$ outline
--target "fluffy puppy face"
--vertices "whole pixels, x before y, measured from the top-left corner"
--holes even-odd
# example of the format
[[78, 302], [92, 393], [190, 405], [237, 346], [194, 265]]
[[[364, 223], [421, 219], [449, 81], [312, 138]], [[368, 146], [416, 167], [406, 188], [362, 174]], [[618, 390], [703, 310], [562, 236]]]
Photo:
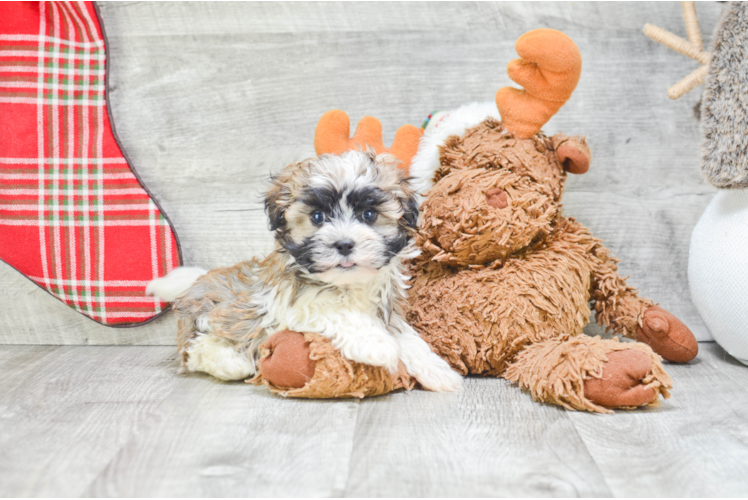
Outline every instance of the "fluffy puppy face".
[[292, 256], [298, 266], [319, 280], [336, 285], [362, 283], [372, 279], [395, 258], [400, 256], [410, 243], [417, 227], [418, 209], [415, 197], [404, 176], [404, 172], [396, 167], [396, 159], [387, 154], [377, 156], [371, 152], [350, 151], [337, 156], [327, 155], [288, 166], [272, 179], [273, 184], [265, 200], [265, 208], [270, 221], [270, 227], [282, 249]]

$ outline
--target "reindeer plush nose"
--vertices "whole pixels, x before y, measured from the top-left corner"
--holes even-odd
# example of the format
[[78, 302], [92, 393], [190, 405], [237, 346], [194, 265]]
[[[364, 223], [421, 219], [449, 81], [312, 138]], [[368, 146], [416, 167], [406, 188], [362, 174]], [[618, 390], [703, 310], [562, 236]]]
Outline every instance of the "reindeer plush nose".
[[492, 207], [501, 209], [506, 207], [508, 204], [507, 196], [505, 191], [499, 188], [495, 188], [486, 192], [487, 203]]
[[334, 246], [342, 256], [347, 256], [352, 253], [354, 246], [354, 242], [349, 240], [342, 240], [335, 243]]

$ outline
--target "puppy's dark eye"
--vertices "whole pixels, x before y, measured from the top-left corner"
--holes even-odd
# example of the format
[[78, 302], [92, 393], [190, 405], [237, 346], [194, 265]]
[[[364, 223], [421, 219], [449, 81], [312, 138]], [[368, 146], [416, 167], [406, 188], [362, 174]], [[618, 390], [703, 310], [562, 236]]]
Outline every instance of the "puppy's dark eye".
[[320, 211], [316, 211], [312, 213], [310, 217], [311, 221], [314, 225], [319, 225], [325, 222], [326, 216], [324, 212]]
[[373, 223], [377, 218], [377, 214], [374, 210], [368, 209], [362, 213], [362, 218], [365, 222], [369, 223]]

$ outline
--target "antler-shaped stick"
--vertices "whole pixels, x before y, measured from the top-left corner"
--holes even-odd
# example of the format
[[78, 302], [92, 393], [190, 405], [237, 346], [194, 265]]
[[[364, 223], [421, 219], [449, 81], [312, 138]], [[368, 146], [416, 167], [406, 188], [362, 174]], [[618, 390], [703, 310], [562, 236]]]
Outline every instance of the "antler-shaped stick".
[[317, 154], [340, 154], [346, 151], [359, 148], [364, 149], [368, 146], [372, 147], [377, 154], [388, 152], [396, 157], [403, 163], [398, 166], [407, 172], [412, 158], [416, 153], [421, 136], [422, 130], [412, 125], [403, 125], [397, 131], [392, 145], [389, 149], [384, 146], [382, 136], [382, 126], [379, 120], [370, 116], [366, 116], [359, 121], [353, 137], [349, 137], [350, 131], [350, 121], [348, 115], [342, 110], [332, 110], [325, 113], [319, 121], [315, 133], [314, 143]]
[[500, 89], [496, 95], [496, 103], [499, 110], [504, 128], [520, 138], [527, 138], [537, 133], [541, 128], [563, 105], [571, 96], [580, 78], [582, 65], [581, 54], [575, 43], [565, 34], [559, 31], [550, 29], [536, 29], [521, 36], [514, 46], [521, 59], [515, 59], [508, 64], [507, 71], [510, 78], [515, 82], [523, 86], [524, 90], [507, 87]]
[[689, 92], [704, 81], [708, 72], [708, 66], [711, 59], [711, 54], [703, 49], [703, 44], [694, 1], [682, 1], [683, 16], [688, 36], [688, 41], [663, 29], [648, 23], [644, 26], [643, 33], [656, 42], [661, 43], [678, 52], [700, 62], [702, 66], [668, 89], [667, 96], [672, 99], [677, 99]]

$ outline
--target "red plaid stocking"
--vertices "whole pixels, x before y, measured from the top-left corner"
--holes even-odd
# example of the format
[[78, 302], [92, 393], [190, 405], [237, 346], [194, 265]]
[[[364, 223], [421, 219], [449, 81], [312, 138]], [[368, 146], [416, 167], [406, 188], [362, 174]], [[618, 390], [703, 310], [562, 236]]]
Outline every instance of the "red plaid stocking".
[[166, 304], [143, 293], [147, 282], [166, 273], [181, 263], [178, 243], [170, 223], [130, 167], [118, 143], [107, 108], [106, 68], [107, 54], [102, 25], [92, 2], [0, 2], [0, 258], [74, 309], [100, 323], [113, 326], [125, 326], [144, 322], [164, 312]]

